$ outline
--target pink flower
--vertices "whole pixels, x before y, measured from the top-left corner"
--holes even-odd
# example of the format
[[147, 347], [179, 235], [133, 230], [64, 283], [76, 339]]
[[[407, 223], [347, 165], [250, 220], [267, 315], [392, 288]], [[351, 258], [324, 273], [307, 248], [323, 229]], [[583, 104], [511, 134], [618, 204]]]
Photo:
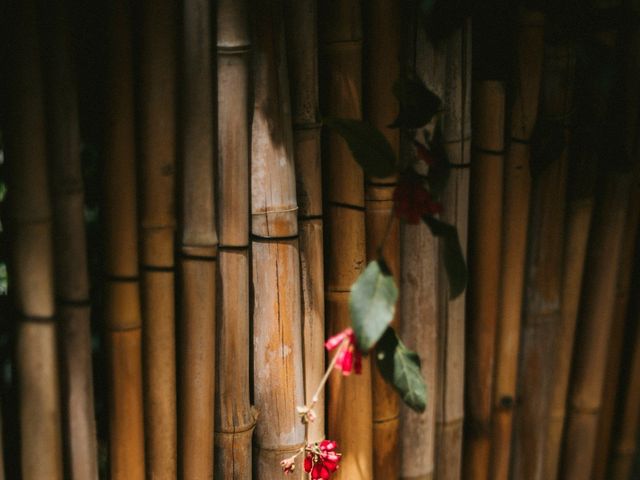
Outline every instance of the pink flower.
[[355, 335], [352, 328], [348, 328], [329, 338], [325, 343], [325, 348], [330, 352], [341, 345], [346, 341], [348, 345], [340, 350], [336, 359], [335, 368], [340, 369], [344, 375], [350, 375], [353, 370], [356, 374], [360, 374], [362, 370], [362, 353], [357, 349], [355, 341]]
[[295, 469], [295, 459], [297, 455], [295, 455], [291, 457], [281, 461], [280, 464], [283, 469], [283, 473], [288, 474], [292, 473]]
[[311, 473], [311, 480], [325, 480], [330, 478], [331, 474], [335, 472], [339, 467], [339, 463], [342, 455], [336, 451], [337, 445], [335, 441], [329, 440], [323, 440], [323, 441], [307, 447], [307, 455], [304, 462], [304, 468], [306, 472]]

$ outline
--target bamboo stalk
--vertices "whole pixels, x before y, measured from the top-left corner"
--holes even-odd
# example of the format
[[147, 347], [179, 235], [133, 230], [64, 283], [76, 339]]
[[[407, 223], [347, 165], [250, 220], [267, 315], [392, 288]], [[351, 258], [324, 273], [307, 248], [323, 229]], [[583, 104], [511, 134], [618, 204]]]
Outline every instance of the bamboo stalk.
[[262, 419], [256, 426], [256, 443], [255, 477], [261, 479], [272, 479], [282, 475], [280, 461], [298, 452], [304, 444], [304, 429], [295, 407], [304, 404], [304, 386], [302, 374], [302, 322], [296, 193], [291, 120], [284, 35], [283, 1], [275, 0], [267, 2], [256, 1], [253, 5], [256, 18], [260, 19], [254, 26], [256, 51], [254, 57], [254, 111], [252, 129], [251, 183], [252, 242], [253, 320], [254, 399]]
[[108, 15], [108, 66], [106, 83], [104, 148], [105, 162], [104, 170], [105, 260], [105, 315], [110, 373], [109, 397], [110, 413], [110, 474], [113, 479], [142, 480], [145, 475], [142, 384], [141, 318], [138, 271], [138, 250], [136, 195], [136, 170], [134, 126], [133, 66], [131, 44], [130, 4], [126, 0], [111, 3]]
[[143, 350], [145, 397], [145, 425], [147, 469], [150, 478], [165, 479], [177, 478], [177, 433], [176, 400], [174, 261], [175, 207], [175, 175], [176, 57], [175, 1], [144, 1], [140, 6], [139, 90], [138, 95], [139, 131], [141, 162], [141, 215], [142, 287]]
[[5, 65], [8, 81], [6, 95], [6, 123], [3, 128], [10, 171], [8, 177], [11, 194], [9, 207], [11, 242], [11, 276], [14, 305], [20, 317], [16, 330], [16, 367], [19, 390], [19, 403], [21, 462], [21, 478], [27, 480], [63, 478], [62, 444], [55, 323], [52, 224], [49, 194], [44, 113], [44, 98], [36, 5], [31, 1], [10, 3], [11, 32], [8, 37], [14, 40]]
[[516, 79], [516, 95], [511, 110], [510, 139], [505, 158], [504, 171], [501, 262], [499, 304], [496, 337], [491, 436], [491, 457], [490, 478], [497, 480], [507, 480], [509, 476], [513, 419], [513, 408], [515, 403], [522, 306], [531, 178], [529, 170], [530, 140], [537, 116], [543, 49], [544, 17], [541, 13], [530, 10], [522, 10], [519, 14], [519, 23], [516, 41], [517, 55], [515, 75]]
[[222, 201], [218, 203], [219, 232], [220, 239], [218, 295], [220, 299], [218, 307], [216, 405], [216, 474], [219, 478], [250, 479], [252, 474], [252, 457], [251, 442], [256, 419], [250, 405], [250, 367], [249, 286], [249, 131], [249, 38], [246, 1], [229, 0], [219, 2], [217, 14], [218, 98], [218, 196]]
[[464, 478], [488, 479], [491, 444], [491, 419], [496, 328], [498, 311], [502, 210], [502, 193], [504, 150], [505, 93], [503, 82], [494, 80], [478, 80], [474, 83], [473, 110], [474, 148], [470, 187], [469, 256], [469, 309], [466, 384], [466, 415], [468, 428], [465, 434]]
[[[392, 93], [393, 83], [400, 75], [400, 50], [401, 4], [392, 0], [375, 0], [368, 3], [364, 15], [366, 22], [366, 68], [364, 89], [365, 93], [364, 104], [367, 120], [385, 135], [397, 155], [399, 151], [399, 130], [386, 128], [397, 116], [398, 105]], [[391, 386], [383, 379], [374, 362], [372, 363], [373, 449], [376, 453], [373, 458], [374, 478], [383, 479], [398, 478], [400, 465], [399, 438], [400, 414], [400, 399]], [[365, 217], [368, 261], [376, 259], [380, 245], [385, 240], [386, 226], [393, 215], [393, 194], [397, 181], [395, 177], [367, 179]], [[386, 239], [383, 255], [397, 282], [400, 278], [400, 229], [395, 223]], [[400, 318], [398, 309], [391, 326], [398, 327]]]
[[[305, 403], [310, 405], [314, 393], [322, 378], [325, 368], [324, 340], [325, 336], [322, 195], [322, 178], [320, 152], [320, 138], [321, 126], [317, 120], [318, 102], [317, 30], [317, 0], [287, 0], [285, 14], [291, 97], [295, 167], [297, 174], [297, 195], [300, 242], [300, 261], [302, 290]], [[322, 391], [314, 409], [317, 417], [314, 423], [309, 425], [309, 442], [316, 442], [325, 437], [325, 408], [324, 391]]]
[[[513, 475], [517, 478], [543, 479], [545, 461], [551, 389], [555, 380], [553, 367], [556, 333], [560, 319], [562, 300], [562, 279], [565, 199], [568, 152], [566, 146], [559, 157], [552, 160], [533, 180], [527, 258], [525, 273], [525, 291], [520, 360], [518, 371], [518, 395], [513, 448]], [[572, 87], [574, 72], [574, 56], [571, 47], [558, 44], [545, 46], [542, 83], [540, 120], [562, 122], [567, 140], [566, 118], [572, 107]]]
[[45, 30], [46, 62], [47, 125], [54, 213], [54, 249], [56, 278], [57, 316], [60, 327], [61, 370], [64, 431], [66, 439], [66, 457], [70, 479], [98, 479], [97, 446], [92, 373], [89, 284], [84, 216], [84, 190], [80, 154], [80, 139], [77, 94], [71, 47], [68, 4], [62, 0], [47, 3], [43, 13], [49, 21]]
[[[364, 183], [362, 171], [351, 155], [345, 142], [333, 132], [328, 132], [324, 166], [326, 183], [326, 318], [329, 333], [334, 334], [349, 326], [348, 300], [350, 288], [365, 266]], [[345, 118], [361, 118], [361, 93], [362, 41], [360, 1], [351, 0], [322, 2], [321, 18], [323, 51], [323, 109], [327, 114]], [[369, 359], [364, 359], [362, 375], [347, 377], [340, 375], [331, 375], [328, 397], [328, 436], [342, 446], [343, 458], [336, 479], [373, 479], [371, 373]]]

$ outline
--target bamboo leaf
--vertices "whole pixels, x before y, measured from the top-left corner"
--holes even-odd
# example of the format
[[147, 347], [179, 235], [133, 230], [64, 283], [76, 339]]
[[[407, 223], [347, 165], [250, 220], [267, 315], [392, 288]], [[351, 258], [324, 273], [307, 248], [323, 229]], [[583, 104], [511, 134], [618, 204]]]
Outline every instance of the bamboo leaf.
[[376, 359], [379, 370], [385, 380], [391, 384], [400, 395], [403, 401], [411, 408], [419, 412], [425, 411], [427, 401], [427, 389], [421, 373], [421, 361], [417, 354], [406, 347], [398, 337], [393, 328], [389, 327], [376, 346]]
[[448, 279], [451, 299], [455, 298], [465, 291], [467, 283], [468, 273], [464, 257], [456, 228], [431, 216], [424, 216], [423, 220], [429, 228], [434, 236], [439, 237], [442, 241], [444, 245], [444, 261]]
[[351, 119], [343, 119], [332, 117], [324, 118], [324, 124], [344, 138], [355, 159], [360, 165], [368, 176], [381, 178], [392, 175], [396, 170], [396, 162], [395, 155], [391, 146], [382, 133], [368, 123], [362, 121]]
[[434, 93], [418, 78], [414, 76], [406, 76], [399, 79], [394, 83], [393, 92], [400, 104], [400, 111], [397, 118], [389, 127], [394, 128], [405, 128], [414, 129], [419, 128], [429, 123], [434, 116], [441, 110], [442, 103], [439, 97]]
[[392, 275], [383, 260], [371, 261], [368, 266], [352, 286], [349, 301], [349, 307], [352, 324], [358, 346], [361, 351], [366, 352], [371, 349], [384, 333], [394, 316], [395, 306], [398, 296], [398, 291]]

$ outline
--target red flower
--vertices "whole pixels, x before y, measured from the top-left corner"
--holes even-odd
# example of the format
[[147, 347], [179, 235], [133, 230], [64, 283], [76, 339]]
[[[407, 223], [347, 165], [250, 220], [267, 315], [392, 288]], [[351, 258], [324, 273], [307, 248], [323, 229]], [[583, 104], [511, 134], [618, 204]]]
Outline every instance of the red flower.
[[355, 335], [352, 328], [348, 328], [329, 338], [325, 343], [325, 347], [329, 352], [342, 345], [345, 340], [348, 342], [345, 348], [341, 349], [337, 355], [335, 367], [341, 370], [344, 375], [349, 375], [354, 370], [356, 374], [360, 374], [362, 370], [362, 354], [357, 348], [355, 342]]
[[304, 468], [306, 472], [311, 473], [311, 480], [325, 480], [330, 478], [331, 474], [335, 472], [339, 467], [339, 463], [341, 458], [341, 454], [335, 451], [337, 447], [336, 442], [331, 440], [324, 440], [321, 442], [307, 447], [307, 455], [304, 462]]
[[426, 190], [420, 179], [413, 176], [403, 176], [400, 181], [394, 192], [393, 198], [394, 202], [394, 210], [397, 217], [404, 220], [410, 224], [417, 224], [424, 215], [433, 215], [442, 212], [442, 205], [434, 200], [430, 192]]

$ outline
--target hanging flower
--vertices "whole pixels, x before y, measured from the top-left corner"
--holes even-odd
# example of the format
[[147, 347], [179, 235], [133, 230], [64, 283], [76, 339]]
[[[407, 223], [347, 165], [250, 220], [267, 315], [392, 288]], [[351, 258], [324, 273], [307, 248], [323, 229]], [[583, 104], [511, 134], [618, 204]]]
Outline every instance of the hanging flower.
[[433, 215], [442, 212], [442, 205], [438, 202], [434, 200], [431, 194], [424, 186], [420, 178], [415, 175], [404, 175], [400, 180], [393, 194], [394, 206], [394, 210], [397, 217], [404, 220], [410, 224], [417, 224], [424, 215]]
[[281, 461], [280, 464], [283, 469], [284, 474], [289, 474], [294, 472], [295, 468], [295, 459], [297, 455], [288, 458]]
[[325, 480], [330, 478], [331, 474], [335, 472], [339, 467], [339, 463], [342, 455], [336, 451], [337, 445], [335, 441], [329, 440], [322, 440], [324, 441], [307, 446], [307, 454], [304, 461], [304, 468], [307, 473], [311, 473], [311, 480]]
[[362, 370], [362, 353], [357, 349], [355, 335], [350, 327], [329, 338], [325, 343], [325, 347], [328, 351], [332, 351], [346, 341], [347, 345], [338, 352], [335, 364], [335, 368], [340, 369], [344, 375], [349, 375], [354, 370], [356, 374], [360, 374]]

